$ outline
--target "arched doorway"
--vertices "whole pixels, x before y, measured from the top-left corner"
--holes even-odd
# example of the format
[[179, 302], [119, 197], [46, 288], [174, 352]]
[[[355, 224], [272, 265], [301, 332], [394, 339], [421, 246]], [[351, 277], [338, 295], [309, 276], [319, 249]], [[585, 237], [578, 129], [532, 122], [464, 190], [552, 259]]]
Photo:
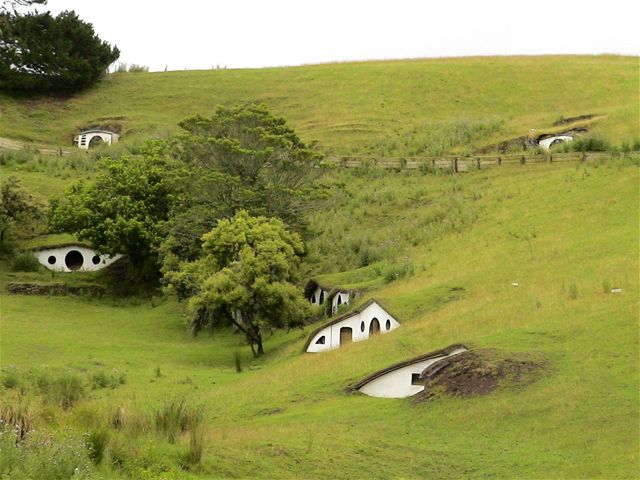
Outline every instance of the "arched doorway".
[[68, 269], [72, 271], [79, 270], [83, 266], [84, 260], [82, 253], [76, 250], [70, 250], [65, 257], [65, 264]]
[[340, 344], [341, 346], [348, 343], [351, 343], [353, 338], [352, 329], [351, 327], [341, 327], [340, 330]]
[[370, 324], [369, 331], [369, 336], [374, 335], [380, 332], [380, 324], [377, 318], [374, 317], [371, 322]]
[[103, 138], [99, 135], [95, 135], [90, 139], [89, 144], [89, 148], [94, 148], [102, 145], [104, 142]]

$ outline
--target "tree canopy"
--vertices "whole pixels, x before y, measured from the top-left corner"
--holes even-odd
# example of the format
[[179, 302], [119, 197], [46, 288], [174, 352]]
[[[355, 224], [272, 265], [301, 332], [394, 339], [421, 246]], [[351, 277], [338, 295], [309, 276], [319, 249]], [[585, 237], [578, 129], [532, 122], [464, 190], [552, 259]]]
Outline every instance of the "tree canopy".
[[[95, 33], [92, 25], [83, 21], [72, 11], [65, 11], [54, 17], [48, 12], [44, 13], [34, 12], [23, 14], [11, 12], [6, 7], [0, 13], [0, 88], [10, 90], [34, 92], [73, 92], [93, 84], [119, 56], [119, 50], [99, 38]], [[21, 3], [43, 3], [41, 2], [26, 2]]]
[[304, 214], [316, 206], [323, 189], [315, 182], [320, 172], [321, 154], [303, 143], [282, 117], [274, 117], [262, 103], [218, 108], [210, 118], [196, 116], [181, 122], [182, 133], [171, 143], [170, 150], [179, 165], [173, 169], [175, 190], [179, 192], [163, 248], [166, 268], [175, 268], [177, 262], [193, 260], [201, 253], [200, 237], [214, 226], [220, 218], [229, 218], [242, 208], [253, 215], [262, 215], [281, 218], [289, 227], [300, 232], [304, 226]]
[[198, 260], [184, 264], [181, 270], [166, 274], [170, 289], [189, 297], [188, 308], [192, 330], [195, 335], [203, 329], [230, 322], [244, 333], [255, 355], [263, 354], [263, 333], [265, 329], [297, 326], [302, 324], [310, 312], [309, 303], [305, 301], [302, 291], [292, 283], [296, 276], [301, 257], [304, 253], [304, 245], [299, 235], [288, 231], [283, 222], [278, 218], [253, 217], [243, 210], [230, 219], [220, 220], [215, 228], [203, 236], [203, 256]]
[[167, 219], [170, 206], [170, 192], [166, 180], [166, 164], [151, 152], [137, 157], [123, 156], [119, 158], [103, 160], [102, 171], [98, 173], [93, 183], [79, 181], [67, 189], [62, 197], [51, 201], [50, 225], [53, 230], [72, 233], [82, 240], [88, 240], [99, 250], [109, 254], [122, 253], [126, 254], [135, 271], [138, 281], [151, 282], [158, 280], [158, 265], [157, 248], [162, 238], [161, 223]]

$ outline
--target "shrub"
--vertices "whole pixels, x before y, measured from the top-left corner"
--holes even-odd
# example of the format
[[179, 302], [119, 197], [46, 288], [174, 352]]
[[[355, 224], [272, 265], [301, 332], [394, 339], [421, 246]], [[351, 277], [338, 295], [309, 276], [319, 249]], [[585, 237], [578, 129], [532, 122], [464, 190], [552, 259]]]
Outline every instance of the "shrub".
[[568, 143], [569, 148], [570, 148], [574, 151], [584, 152], [607, 151], [611, 150], [612, 148], [611, 144], [606, 140], [600, 137], [601, 136], [592, 135], [584, 137], [580, 138], [577, 138], [573, 141]]
[[36, 272], [40, 270], [40, 263], [34, 255], [27, 253], [21, 253], [14, 258], [11, 265], [11, 270], [18, 272]]

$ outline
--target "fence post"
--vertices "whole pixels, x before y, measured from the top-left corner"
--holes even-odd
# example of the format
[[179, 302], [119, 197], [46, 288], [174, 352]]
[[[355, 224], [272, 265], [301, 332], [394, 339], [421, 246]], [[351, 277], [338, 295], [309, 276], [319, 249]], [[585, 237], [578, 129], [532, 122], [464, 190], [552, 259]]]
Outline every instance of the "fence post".
[[525, 164], [525, 156], [521, 156], [520, 160], [520, 164], [524, 166]]
[[454, 158], [452, 162], [453, 162], [453, 171], [454, 173], [458, 173], [458, 157]]
[[496, 165], [501, 165], [502, 161], [501, 157], [497, 157], [496, 163], [498, 164]]
[[586, 152], [582, 152], [581, 158], [581, 162], [586, 162], [587, 158]]
[[478, 170], [482, 169], [481, 168], [481, 162], [480, 158], [476, 158], [476, 165]]
[[431, 160], [433, 170], [435, 171], [436, 166], [436, 162], [435, 157], [433, 160], [432, 158], [432, 162]]
[[548, 163], [552, 163], [553, 161], [553, 155], [549, 153], [547, 157], [547, 159]]

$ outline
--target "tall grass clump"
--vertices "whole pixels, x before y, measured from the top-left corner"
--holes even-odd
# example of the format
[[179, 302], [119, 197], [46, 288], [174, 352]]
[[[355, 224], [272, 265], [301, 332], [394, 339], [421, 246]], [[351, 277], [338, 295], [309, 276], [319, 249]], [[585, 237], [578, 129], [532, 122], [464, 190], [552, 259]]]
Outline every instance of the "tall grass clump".
[[75, 374], [65, 372], [54, 378], [47, 385], [43, 385], [43, 392], [46, 402], [57, 405], [64, 410], [71, 409], [84, 395], [84, 386], [81, 378]]
[[21, 399], [15, 401], [11, 401], [4, 399], [2, 404], [0, 404], [0, 430], [12, 431], [15, 436], [15, 443], [20, 442], [25, 439], [28, 434], [34, 430], [37, 413], [31, 406], [28, 401]]
[[187, 449], [180, 456], [180, 466], [186, 470], [193, 470], [199, 465], [200, 465], [204, 448], [204, 430], [200, 425], [198, 427], [191, 429], [189, 433], [189, 443]]
[[176, 439], [179, 434], [198, 427], [203, 422], [203, 407], [200, 405], [192, 405], [184, 398], [166, 401], [161, 408], [156, 411], [154, 417], [154, 423], [157, 432], [161, 434], [171, 443], [175, 443]]
[[85, 445], [87, 449], [89, 458], [95, 465], [99, 465], [103, 460], [110, 438], [110, 434], [108, 430], [103, 428], [92, 431], [86, 435]]

